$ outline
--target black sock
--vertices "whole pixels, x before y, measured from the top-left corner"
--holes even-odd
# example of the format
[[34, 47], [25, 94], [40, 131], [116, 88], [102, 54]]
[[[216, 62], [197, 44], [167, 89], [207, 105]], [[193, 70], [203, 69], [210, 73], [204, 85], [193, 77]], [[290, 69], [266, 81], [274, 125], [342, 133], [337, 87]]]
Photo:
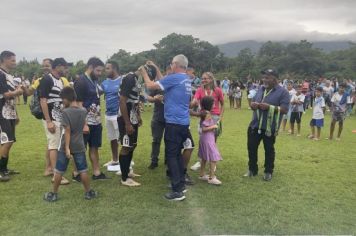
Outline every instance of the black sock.
[[129, 158], [129, 154], [125, 155], [121, 154], [119, 156], [120, 167], [122, 176], [121, 174], [121, 176], [123, 181], [126, 181], [128, 177], [129, 169], [130, 165]]
[[0, 162], [0, 171], [5, 171], [7, 168], [8, 158], [6, 157], [1, 157]]
[[129, 168], [130, 168], [133, 157], [133, 151], [130, 151], [128, 155], [129, 156], [129, 160], [128, 164]]

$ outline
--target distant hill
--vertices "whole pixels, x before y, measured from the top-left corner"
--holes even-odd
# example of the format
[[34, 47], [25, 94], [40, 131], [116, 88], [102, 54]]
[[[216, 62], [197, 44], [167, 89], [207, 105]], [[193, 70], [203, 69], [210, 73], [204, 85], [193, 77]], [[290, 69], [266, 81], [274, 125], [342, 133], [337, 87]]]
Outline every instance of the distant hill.
[[[260, 48], [265, 42], [260, 42], [252, 40], [247, 40], [243, 41], [231, 42], [228, 43], [217, 45], [219, 47], [220, 51], [224, 53], [227, 57], [233, 57], [237, 56], [239, 52], [243, 49], [248, 48], [250, 48], [253, 53], [257, 53]], [[319, 48], [321, 49], [325, 52], [330, 52], [340, 50], [344, 50], [350, 48], [350, 44], [349, 41], [319, 41], [315, 42], [312, 42], [314, 48]], [[279, 43], [286, 45], [290, 43], [292, 43], [288, 41], [280, 41]]]

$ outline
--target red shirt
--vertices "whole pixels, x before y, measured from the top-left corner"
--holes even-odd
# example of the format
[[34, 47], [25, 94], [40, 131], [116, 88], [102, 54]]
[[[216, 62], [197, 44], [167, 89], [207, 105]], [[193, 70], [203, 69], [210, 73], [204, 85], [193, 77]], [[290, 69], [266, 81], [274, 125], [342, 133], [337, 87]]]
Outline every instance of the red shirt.
[[211, 114], [216, 115], [220, 115], [221, 112], [220, 107], [220, 102], [224, 100], [223, 94], [222, 90], [218, 87], [217, 88], [216, 86], [214, 91], [212, 91], [209, 89], [204, 89], [201, 87], [199, 87], [196, 92], [194, 96], [194, 99], [196, 99], [200, 102], [203, 97], [208, 96], [212, 96], [214, 99], [214, 104]]

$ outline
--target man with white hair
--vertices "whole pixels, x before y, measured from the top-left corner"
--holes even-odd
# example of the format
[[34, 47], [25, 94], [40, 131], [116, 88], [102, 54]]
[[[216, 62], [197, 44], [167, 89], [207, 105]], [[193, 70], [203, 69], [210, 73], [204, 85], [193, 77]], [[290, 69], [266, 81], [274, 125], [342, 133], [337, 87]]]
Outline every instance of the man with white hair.
[[166, 194], [165, 198], [169, 200], [181, 201], [185, 199], [184, 191], [186, 192], [185, 184], [184, 165], [182, 155], [183, 144], [187, 139], [189, 134], [190, 114], [189, 107], [191, 96], [191, 81], [186, 72], [188, 65], [188, 59], [183, 55], [181, 54], [174, 57], [171, 64], [171, 68], [173, 73], [156, 82], [151, 81], [145, 69], [141, 66], [140, 71], [144, 79], [146, 87], [151, 90], [163, 90], [165, 94], [164, 97], [164, 115], [166, 123], [164, 140], [165, 142], [165, 154], [169, 173], [170, 173], [172, 192]]

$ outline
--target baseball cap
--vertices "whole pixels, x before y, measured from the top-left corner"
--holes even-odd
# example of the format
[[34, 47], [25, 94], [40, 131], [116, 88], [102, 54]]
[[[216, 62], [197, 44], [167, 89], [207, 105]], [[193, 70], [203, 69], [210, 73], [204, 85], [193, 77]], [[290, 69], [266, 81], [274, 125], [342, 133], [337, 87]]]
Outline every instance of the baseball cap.
[[260, 74], [265, 75], [271, 75], [276, 77], [277, 79], [279, 77], [278, 72], [276, 70], [272, 69], [267, 69], [260, 72], [262, 73]]
[[68, 66], [68, 64], [65, 60], [64, 58], [58, 58], [54, 59], [52, 64], [52, 68], [56, 68], [58, 66]]

